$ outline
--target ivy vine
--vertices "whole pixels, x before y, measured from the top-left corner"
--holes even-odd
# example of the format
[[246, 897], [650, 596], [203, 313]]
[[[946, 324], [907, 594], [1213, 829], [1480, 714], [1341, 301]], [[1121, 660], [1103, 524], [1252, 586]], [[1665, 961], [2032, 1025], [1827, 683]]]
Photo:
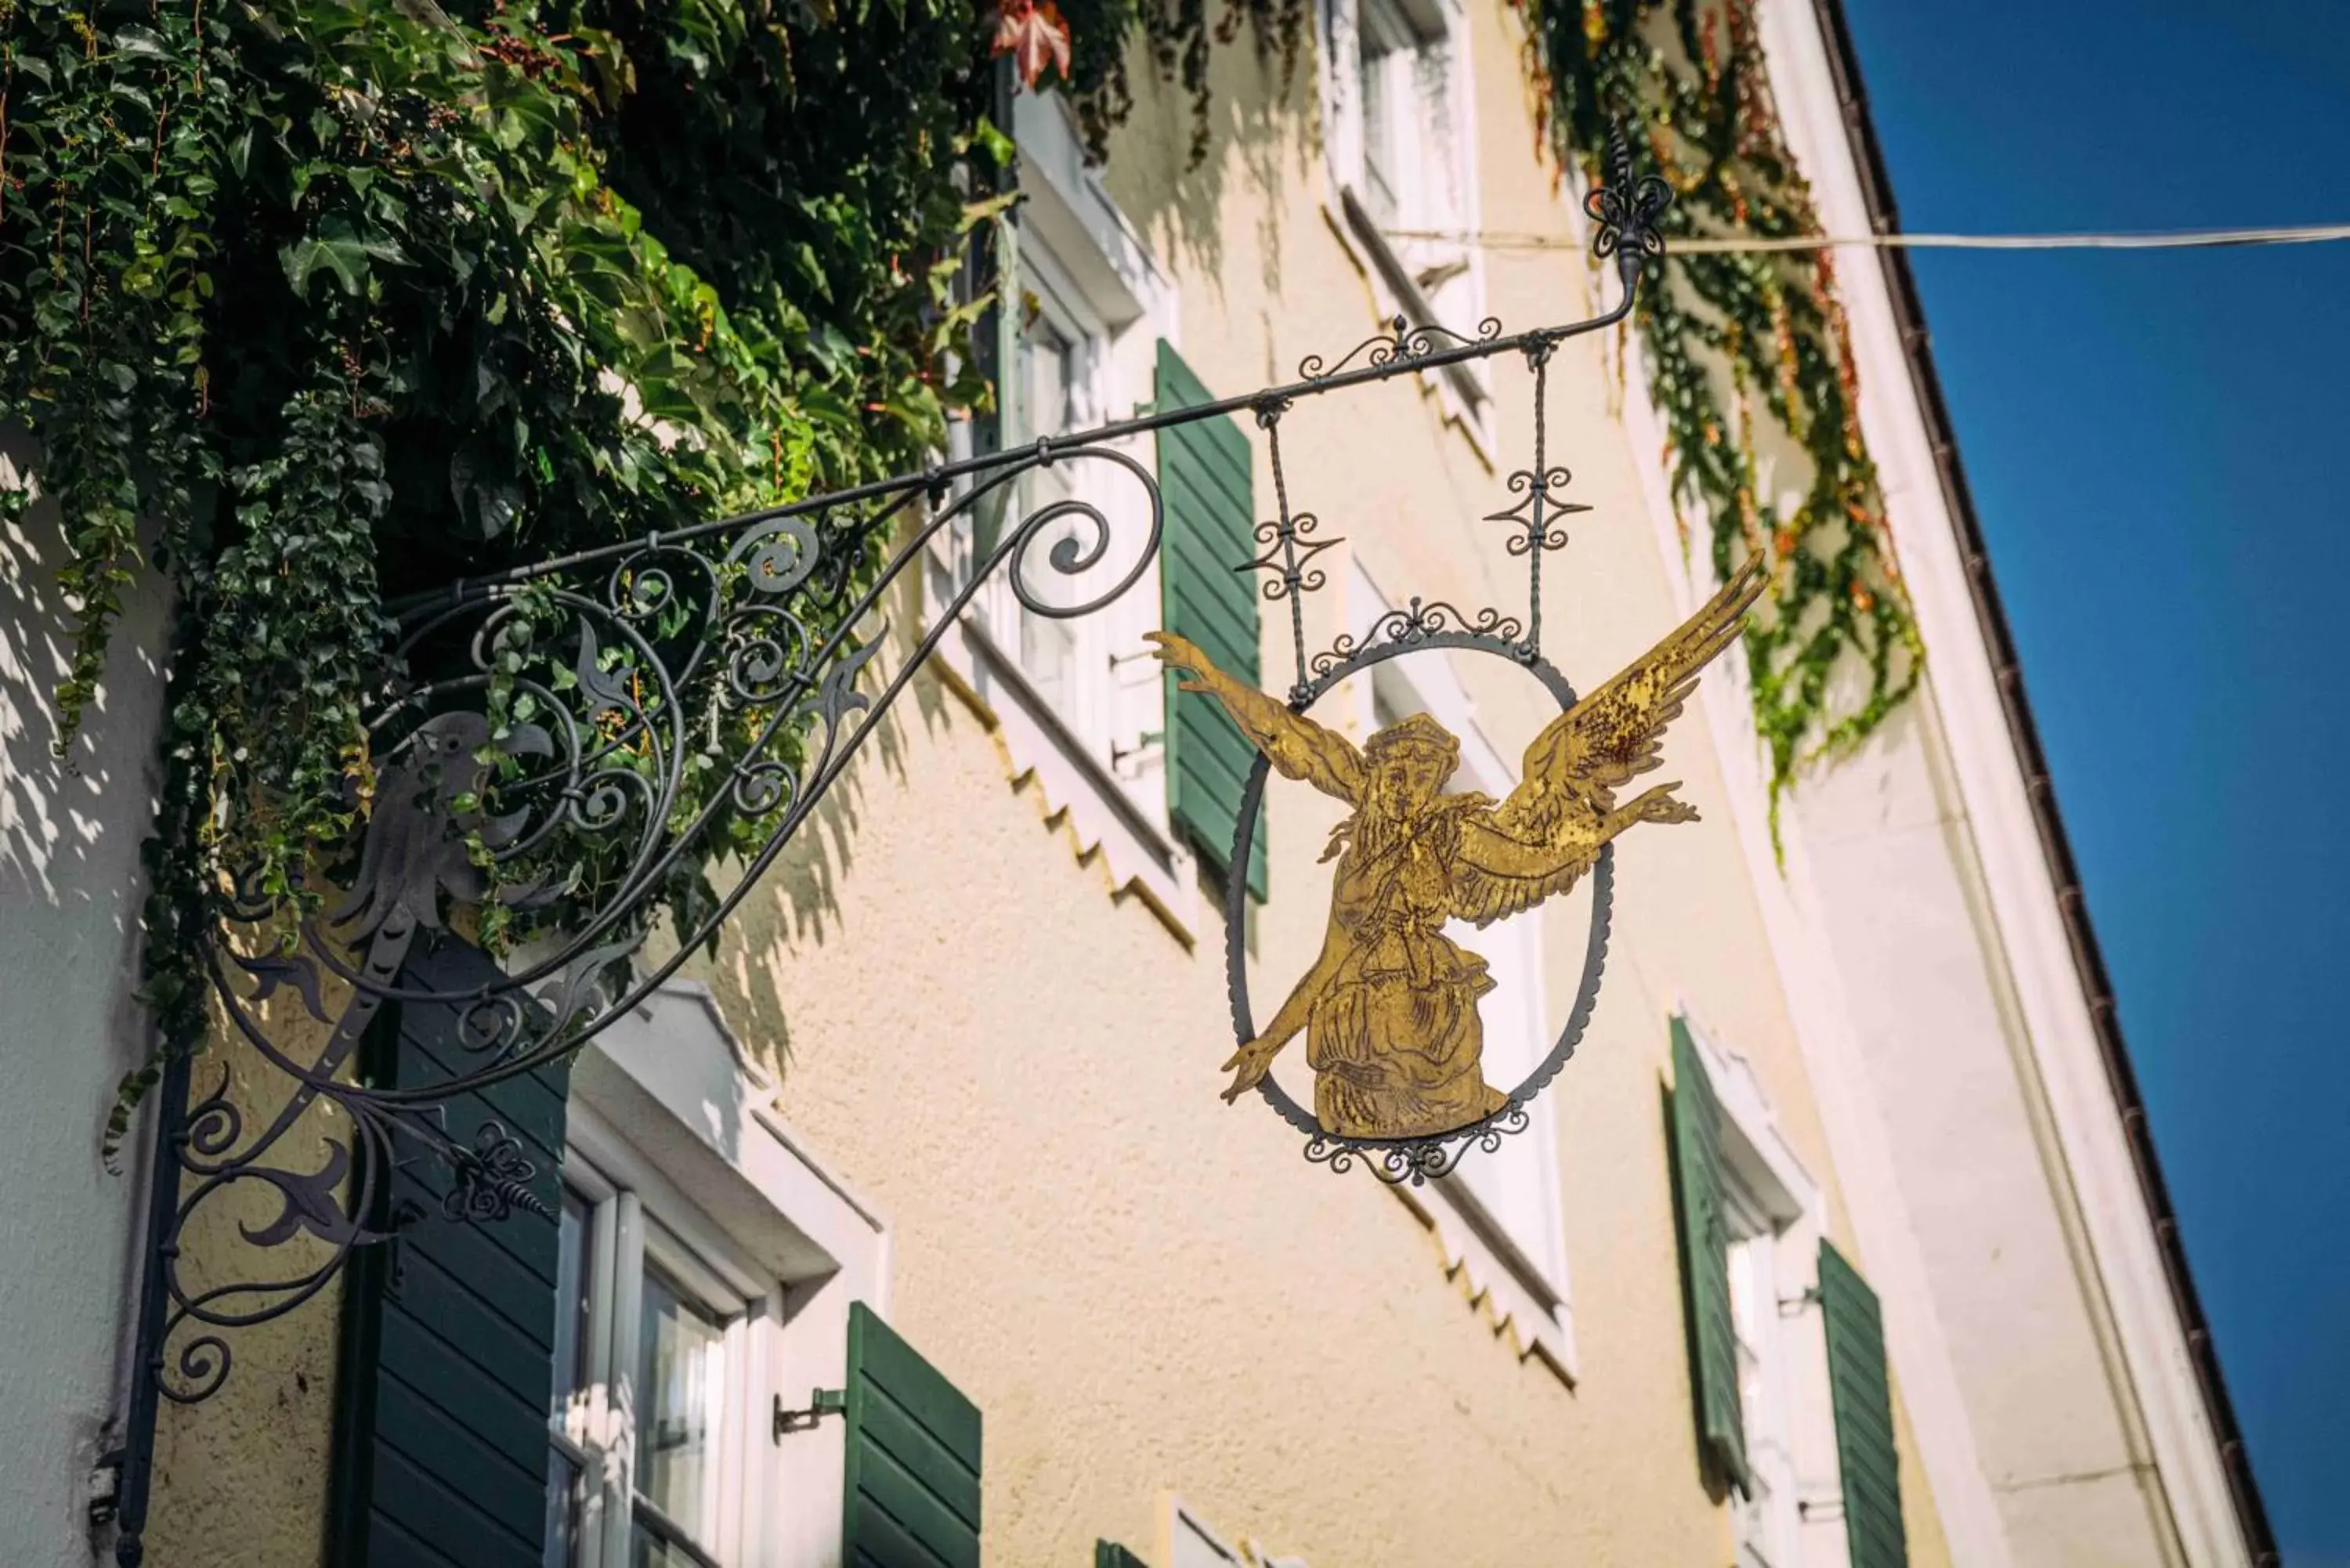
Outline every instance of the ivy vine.
[[1163, 81], [1180, 84], [1191, 104], [1189, 162], [1194, 168], [1203, 161], [1211, 144], [1212, 99], [1209, 77], [1213, 44], [1232, 44], [1247, 29], [1259, 58], [1278, 58], [1284, 93], [1292, 86], [1305, 41], [1311, 0], [1226, 0], [1211, 23], [1209, 0], [1066, 0], [1059, 9], [1068, 18], [1072, 57], [1066, 75], [1088, 156], [1098, 163], [1107, 157], [1110, 133], [1126, 120], [1133, 107], [1128, 57], [1137, 38]]
[[[1853, 350], [1830, 253], [1669, 253], [1668, 265], [1636, 313], [1653, 399], [1665, 421], [1674, 500], [1704, 517], [1713, 566], [1724, 574], [1752, 551], [1769, 551], [1775, 564], [1774, 591], [1747, 630], [1755, 720], [1768, 748], [1773, 840], [1781, 796], [1807, 763], [1861, 744], [1917, 687], [1924, 652], [1898, 569], [1875, 466], [1861, 437]], [[1781, 136], [1749, 0], [1513, 0], [1528, 25], [1527, 67], [1535, 86], [1546, 151], [1596, 181], [1611, 126], [1638, 126], [1677, 194], [1666, 234], [1791, 237], [1820, 232], [1809, 189]], [[1756, 441], [1757, 417], [1770, 419], [1801, 456], [1792, 507], [1772, 493], [1791, 476], [1766, 472]]]
[[[230, 878], [296, 903], [350, 846], [375, 783], [364, 717], [386, 689], [387, 601], [411, 590], [904, 471], [938, 446], [948, 410], [987, 400], [959, 347], [983, 306], [951, 283], [1009, 140], [988, 123], [1005, 0], [0, 0], [0, 420], [39, 441], [32, 484], [0, 492], [7, 509], [54, 497], [69, 543], [61, 583], [80, 616], [57, 702], [64, 753], [94, 695], [122, 598], [151, 561], [178, 596], [180, 633], [167, 697], [163, 807], [150, 853], [146, 991], [166, 1050], [192, 1049], [205, 1033], [197, 940]], [[1916, 685], [1920, 654], [1855, 416], [1852, 357], [1828, 258], [1681, 255], [1638, 318], [1680, 500], [1704, 510], [1717, 564], [1760, 546], [1781, 563], [1775, 609], [1749, 632], [1774, 799], [1810, 756], [1863, 740]], [[1521, 0], [1551, 150], [1591, 170], [1614, 119], [1637, 119], [1679, 189], [1681, 232], [1805, 233], [1814, 215], [1768, 107], [1749, 0]], [[1305, 1], [1151, 0], [1023, 0], [1065, 31], [1055, 62], [1096, 159], [1132, 108], [1130, 58], [1190, 95], [1194, 164], [1211, 146], [1211, 48], [1243, 33], [1291, 79], [1306, 39]], [[1752, 425], [1760, 407], [1809, 459], [1804, 492], [1791, 510], [1764, 493]], [[665, 892], [682, 917], [709, 904], [708, 862], [747, 847], [752, 824], [729, 820]], [[116, 1146], [153, 1064], [124, 1084], [107, 1137]], [[723, 777], [728, 735], [701, 773]]]
[[[969, 0], [894, 0], [889, 5], [714, 0], [648, 9], [616, 0], [0, 0], [0, 419], [37, 437], [33, 479], [5, 504], [54, 497], [69, 545], [62, 586], [80, 612], [70, 668], [55, 695], [67, 752], [102, 671], [109, 632], [151, 545], [183, 610], [168, 701], [166, 808], [151, 851], [146, 987], [167, 1050], [191, 1049], [204, 1034], [195, 941], [228, 877], [298, 902], [348, 847], [374, 783], [364, 716], [386, 690], [387, 599], [465, 576], [878, 477], [914, 464], [941, 440], [946, 409], [986, 395], [942, 370], [976, 308], [948, 289], [974, 210], [963, 195], [993, 77], [983, 17]], [[703, 866], [683, 865], [671, 906], [708, 900]], [[119, 1097], [108, 1141], [118, 1142], [152, 1064]]]

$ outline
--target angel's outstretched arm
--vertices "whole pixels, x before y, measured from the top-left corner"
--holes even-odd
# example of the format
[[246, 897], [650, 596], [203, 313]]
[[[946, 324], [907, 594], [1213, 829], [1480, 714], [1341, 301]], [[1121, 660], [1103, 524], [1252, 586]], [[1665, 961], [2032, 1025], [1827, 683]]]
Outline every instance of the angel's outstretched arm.
[[1591, 817], [1568, 816], [1559, 820], [1546, 837], [1530, 840], [1506, 810], [1488, 812], [1464, 819], [1451, 888], [1451, 913], [1482, 927], [1566, 892], [1595, 865], [1600, 849], [1637, 822], [1689, 822], [1698, 820], [1697, 811], [1671, 795], [1678, 783], [1650, 788], [1631, 802]]
[[1192, 642], [1169, 631], [1145, 633], [1160, 661], [1191, 675], [1178, 689], [1211, 695], [1225, 710], [1248, 739], [1260, 748], [1284, 775], [1310, 784], [1349, 805], [1359, 804], [1365, 776], [1361, 755], [1347, 740], [1219, 670]]
[[1325, 946], [1312, 969], [1303, 977], [1264, 1030], [1252, 1042], [1239, 1049], [1223, 1065], [1236, 1074], [1233, 1082], [1222, 1096], [1229, 1103], [1262, 1080], [1274, 1057], [1308, 1024], [1314, 1009], [1342, 966], [1351, 943], [1334, 919], [1327, 933]]

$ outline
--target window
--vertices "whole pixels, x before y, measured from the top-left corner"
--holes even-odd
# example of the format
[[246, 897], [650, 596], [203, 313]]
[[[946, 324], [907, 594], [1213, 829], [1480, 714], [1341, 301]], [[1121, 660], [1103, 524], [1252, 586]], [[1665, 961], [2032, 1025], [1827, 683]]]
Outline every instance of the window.
[[[1064, 576], [1050, 565], [1055, 545], [1067, 541], [1092, 554], [1098, 524], [1073, 507], [1045, 524], [1026, 552], [1024, 587], [1045, 606], [1072, 607], [1094, 598], [1134, 567], [1149, 528], [1149, 497], [1123, 468], [1097, 457], [1041, 465], [979, 503], [955, 527], [934, 537], [923, 585], [934, 617], [969, 590], [968, 605], [939, 646], [940, 660], [993, 724], [1017, 774], [1034, 778], [1052, 817], [1067, 821], [1083, 856], [1101, 855], [1117, 888], [1138, 888], [1159, 914], [1186, 935], [1195, 928], [1198, 894], [1191, 859], [1170, 832], [1168, 807], [1165, 682], [1142, 635], [1159, 625], [1159, 565], [1154, 557], [1126, 594], [1094, 614], [1069, 620], [1028, 610], [1001, 567], [980, 576], [1009, 531], [1040, 511], [1069, 504], [1098, 509], [1109, 530], [1108, 547], [1079, 576]], [[1088, 169], [1067, 108], [1055, 94], [1021, 92], [1014, 100], [1013, 132], [1020, 151], [1023, 202], [998, 234], [993, 264], [1003, 270], [992, 343], [1001, 369], [993, 439], [1007, 450], [1131, 415], [1151, 400], [1159, 341], [1175, 337], [1175, 294], [1142, 240]], [[970, 456], [988, 430], [960, 420], [950, 427], [950, 456]], [[1154, 443], [1139, 437], [1106, 447], [1150, 471]]]
[[1175, 1512], [1170, 1568], [1246, 1568], [1239, 1552], [1224, 1544], [1205, 1525], [1179, 1505]]
[[660, 1204], [650, 1213], [641, 1193], [612, 1179], [574, 1149], [567, 1158], [560, 1247], [546, 1568], [729, 1568], [740, 1559], [740, 1484], [744, 1471], [750, 1337], [760, 1286], [739, 1257], [716, 1258], [680, 1240], [676, 1227], [706, 1233], [709, 1222]]
[[1180, 1499], [1169, 1498], [1166, 1502], [1167, 1546], [1163, 1560], [1172, 1568], [1307, 1568], [1302, 1558], [1270, 1554], [1259, 1542], [1248, 1539], [1236, 1547], [1229, 1543]]
[[1444, 30], [1440, 22], [1425, 36], [1395, 0], [1359, 0], [1359, 47], [1357, 65], [1362, 132], [1361, 177], [1365, 204], [1384, 230], [1416, 225], [1450, 209], [1451, 171], [1440, 154], [1446, 140], [1441, 118], [1448, 98]]
[[[1004, 368], [998, 389], [997, 439], [1006, 450], [1097, 426], [1148, 402], [1153, 335], [1143, 303], [1120, 286], [1100, 240], [1071, 208], [1099, 197], [1104, 224], [1120, 222], [1087, 176], [1077, 194], [1055, 191], [1050, 156], [1024, 166], [1032, 195], [998, 252], [1010, 274], [1003, 284], [999, 337]], [[1137, 803], [1164, 819], [1152, 769], [1144, 763], [1161, 726], [1154, 665], [1127, 610], [1147, 592], [1143, 583], [1102, 615], [1064, 619], [1027, 608], [1004, 570], [981, 583], [970, 616], [987, 654], [1000, 657], [1058, 746], [1075, 755], [1096, 783], [1126, 789]], [[986, 500], [962, 531], [938, 588], [950, 592], [983, 566], [1003, 533], [1039, 513], [1067, 506], [1020, 556], [1029, 597], [1051, 607], [1087, 602], [1130, 566], [1148, 531], [1148, 500], [1130, 478], [1109, 462], [1080, 458], [1031, 469], [1010, 489]], [[1077, 506], [1097, 509], [1112, 530], [1108, 549], [1083, 576], [1063, 576], [1049, 564], [1057, 544], [1089, 554], [1097, 544], [1095, 524]], [[1056, 106], [1022, 115], [1022, 151], [1048, 130], [1067, 135]], [[1128, 443], [1126, 453], [1148, 462], [1148, 447]]]
[[[1527, 1107], [1529, 1125], [1493, 1151], [1472, 1149], [1431, 1190], [1436, 1201], [1419, 1206], [1443, 1239], [1449, 1262], [1465, 1264], [1496, 1317], [1513, 1323], [1522, 1346], [1571, 1378], [1573, 1352], [1555, 1108], [1539, 1098]], [[1481, 929], [1464, 921], [1447, 922], [1445, 937], [1484, 959], [1495, 988], [1480, 999], [1484, 1077], [1505, 1093], [1515, 1091], [1546, 1055], [1555, 1042], [1544, 982], [1547, 913], [1534, 909]], [[1425, 711], [1462, 741], [1461, 764], [1447, 786], [1449, 793], [1474, 792], [1503, 799], [1514, 784], [1515, 772], [1482, 732], [1453, 661], [1482, 657], [1429, 652], [1380, 663], [1368, 671], [1367, 722], [1378, 729]], [[1353, 579], [1349, 618], [1361, 638], [1390, 607], [1359, 563]], [[1587, 908], [1587, 895], [1569, 895], [1566, 909]]]
[[1729, 1479], [1739, 1568], [1815, 1568], [1842, 1562], [1840, 1511], [1837, 1472], [1837, 1438], [1818, 1284], [1824, 1282], [1821, 1194], [1783, 1138], [1755, 1075], [1744, 1058], [1713, 1045], [1683, 1016], [1673, 1019], [1673, 1107], [1678, 1210], [1693, 1321], [1691, 1338], [1701, 1438]]
[[[1325, 82], [1326, 140], [1339, 216], [1375, 277], [1382, 317], [1401, 313], [1415, 322], [1469, 332], [1483, 315], [1482, 263], [1467, 235], [1476, 225], [1477, 202], [1471, 99], [1458, 0], [1326, 0], [1324, 20], [1330, 66]], [[1442, 379], [1474, 415], [1490, 398], [1489, 382], [1476, 367], [1451, 367]]]
[[[1036, 438], [1085, 430], [1103, 420], [1108, 383], [1107, 328], [1056, 283], [1061, 273], [1038, 246], [1023, 256], [1023, 315], [1012, 370], [1015, 382], [1004, 433], [1007, 445], [1025, 445]], [[1024, 607], [1006, 584], [984, 600], [997, 645], [1016, 650], [1022, 670], [1036, 692], [1096, 760], [1107, 763], [1112, 743], [1107, 684], [1110, 671], [1080, 667], [1080, 644], [1092, 641], [1080, 621], [1041, 615]], [[1099, 464], [1074, 462], [1030, 471], [1017, 485], [1017, 517], [1072, 501], [1091, 504], [1117, 514], [1116, 479]], [[1033, 567], [1044, 567], [1055, 545], [1066, 540], [1085, 548], [1084, 521], [1069, 516], [1049, 526], [1027, 557]], [[1029, 577], [1029, 587], [1049, 604], [1075, 603], [1083, 596], [1047, 569]]]
[[589, 1256], [594, 1222], [594, 1204], [568, 1185], [564, 1188], [559, 1217], [554, 1365], [549, 1421], [551, 1449], [544, 1561], [546, 1568], [570, 1568], [581, 1563], [588, 1480], [594, 1472], [594, 1456], [584, 1439], [589, 1435], [588, 1394], [591, 1385], [587, 1355], [592, 1296]]
[[1784, 1403], [1785, 1358], [1781, 1325], [1782, 1306], [1777, 1268], [1781, 1227], [1734, 1169], [1725, 1175], [1723, 1199], [1729, 1231], [1728, 1265], [1732, 1328], [1748, 1479], [1747, 1492], [1738, 1502], [1738, 1536], [1741, 1568], [1791, 1568], [1800, 1561], [1794, 1548], [1798, 1516]]
[[886, 1231], [853, 1191], [815, 1162], [769, 1104], [773, 1089], [699, 986], [671, 981], [578, 1055], [569, 1080], [555, 1281], [545, 1568], [782, 1568], [842, 1559], [847, 1476], [846, 1417], [812, 1420], [777, 1438], [776, 1414], [812, 1408], [814, 1390], [855, 1390], [851, 1327], [858, 1307], [887, 1308]]

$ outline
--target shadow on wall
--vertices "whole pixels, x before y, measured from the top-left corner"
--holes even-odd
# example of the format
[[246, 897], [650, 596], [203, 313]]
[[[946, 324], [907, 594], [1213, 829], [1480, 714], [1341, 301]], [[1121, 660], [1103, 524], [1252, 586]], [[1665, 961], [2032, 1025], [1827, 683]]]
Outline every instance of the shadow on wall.
[[[48, 953], [47, 962], [99, 963], [109, 972], [134, 969], [141, 897], [139, 850], [151, 826], [161, 780], [154, 742], [161, 699], [169, 597], [158, 579], [143, 572], [128, 595], [109, 650], [104, 682], [66, 760], [52, 754], [58, 724], [52, 693], [69, 668], [78, 618], [57, 582], [68, 553], [57, 504], [42, 497], [18, 524], [0, 524], [0, 907], [11, 935], [0, 975], [14, 971], [19, 956], [29, 964], [44, 932], [76, 934], [73, 951]], [[0, 439], [0, 487], [22, 487], [36, 447], [28, 437], [12, 431]], [[114, 935], [110, 951], [92, 951], [87, 938], [100, 929]], [[42, 908], [57, 912], [54, 921], [26, 918]], [[109, 1021], [121, 1029], [132, 1023], [127, 1012]]]
[[[714, 957], [705, 951], [691, 958], [681, 972], [707, 985], [727, 979], [721, 992], [746, 999], [751, 1005], [738, 1033], [728, 1029], [745, 1070], [780, 1082], [787, 1075], [791, 1057], [790, 1032], [782, 988], [774, 981], [794, 946], [824, 944], [845, 930], [838, 888], [853, 867], [868, 785], [876, 775], [905, 784], [910, 779], [909, 724], [917, 722], [932, 738], [949, 721], [946, 694], [938, 680], [924, 673], [916, 675], [838, 779], [811, 811], [789, 846], [766, 867], [738, 914], [726, 922]], [[902, 669], [924, 626], [919, 563], [884, 599], [888, 644], [859, 684], [873, 698]], [[712, 867], [711, 881], [722, 900], [740, 887], [746, 869], [740, 862]], [[674, 950], [675, 932], [665, 928], [648, 943], [646, 962], [656, 965]], [[853, 713], [847, 722], [853, 727], [864, 715]]]
[[[90, 1469], [110, 1440], [102, 1428], [117, 1403], [118, 1345], [140, 1183], [105, 1173], [99, 1154], [104, 1122], [121, 1076], [147, 1054], [148, 1026], [134, 1000], [144, 890], [140, 850], [152, 825], [160, 775], [156, 734], [162, 704], [162, 649], [170, 623], [168, 592], [145, 571], [126, 596], [101, 688], [68, 760], [55, 759], [53, 689], [70, 663], [76, 618], [57, 583], [68, 549], [57, 506], [45, 500], [0, 527], [0, 1058], [9, 1072], [9, 1093], [0, 1099], [0, 1178], [10, 1201], [0, 1220], [0, 1323], [8, 1325], [11, 1354], [0, 1362], [0, 1453], [6, 1453], [7, 1485], [0, 1488], [0, 1556], [13, 1568], [64, 1568], [90, 1561], [83, 1506]], [[0, 486], [22, 486], [36, 448], [21, 432], [0, 433]]]
[[[1245, 26], [1232, 43], [1218, 43], [1211, 53], [1209, 119], [1211, 140], [1202, 162], [1189, 166], [1195, 120], [1191, 98], [1180, 80], [1165, 81], [1139, 35], [1129, 46], [1134, 105], [1127, 124], [1113, 135], [1111, 159], [1100, 173], [1114, 200], [1161, 254], [1179, 258], [1191, 274], [1221, 296], [1226, 257], [1225, 207], [1235, 178], [1255, 200], [1252, 236], [1263, 296], [1275, 301], [1282, 296], [1284, 192], [1309, 184], [1322, 152], [1315, 29], [1304, 28], [1294, 69], [1285, 73], [1277, 42], [1261, 55]], [[1270, 385], [1290, 379], [1270, 358], [1263, 378]]]

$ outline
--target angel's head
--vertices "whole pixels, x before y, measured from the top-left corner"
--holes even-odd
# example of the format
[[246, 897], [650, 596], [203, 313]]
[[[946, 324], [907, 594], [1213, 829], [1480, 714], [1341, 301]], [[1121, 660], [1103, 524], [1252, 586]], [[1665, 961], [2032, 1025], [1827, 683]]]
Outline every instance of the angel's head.
[[1376, 805], [1388, 813], [1402, 815], [1417, 811], [1436, 800], [1458, 766], [1461, 747], [1457, 739], [1426, 713], [1414, 714], [1374, 733], [1364, 745], [1364, 755], [1371, 779], [1371, 796]]

